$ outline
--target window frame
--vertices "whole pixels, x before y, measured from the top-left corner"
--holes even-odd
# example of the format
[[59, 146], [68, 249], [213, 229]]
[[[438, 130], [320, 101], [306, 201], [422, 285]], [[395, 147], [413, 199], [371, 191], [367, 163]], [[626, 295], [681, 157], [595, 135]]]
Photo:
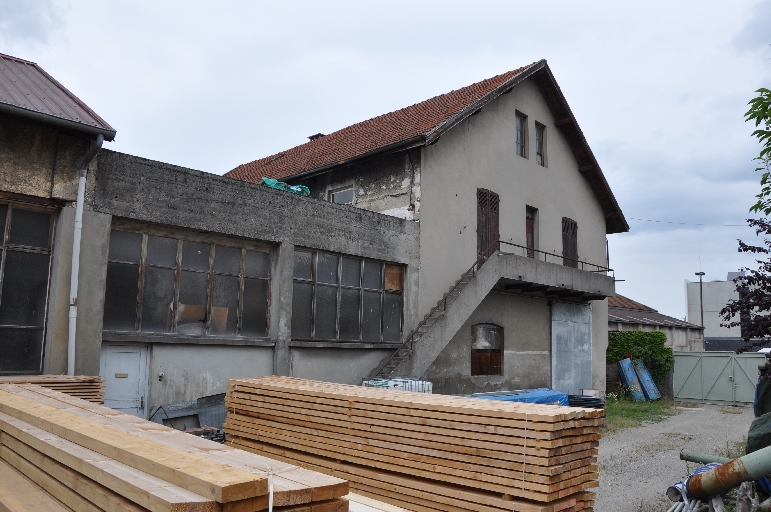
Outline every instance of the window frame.
[[[536, 163], [544, 168], [548, 168], [547, 159], [547, 130], [545, 125], [536, 121], [535, 124], [536, 146], [535, 150], [536, 152]], [[539, 150], [539, 141], [540, 143], [540, 153]]]
[[[199, 339], [212, 339], [264, 340], [270, 338], [271, 308], [271, 294], [273, 282], [273, 252], [267, 244], [245, 240], [240, 240], [218, 235], [206, 235], [198, 233], [189, 233], [162, 227], [142, 225], [131, 222], [122, 222], [117, 218], [111, 228], [111, 235], [113, 230], [141, 234], [140, 263], [128, 262], [107, 258], [107, 263], [112, 263], [136, 265], [139, 269], [134, 330], [102, 329], [107, 334], [106, 338], [129, 335], [167, 338], [192, 337]], [[173, 299], [173, 314], [169, 331], [165, 332], [142, 330], [142, 309], [146, 280], [146, 272], [148, 268], [172, 269], [171, 267], [147, 263], [147, 243], [150, 236], [166, 238], [176, 241]], [[187, 334], [178, 332], [179, 320], [181, 276], [183, 272], [205, 273], [207, 277], [207, 289], [205, 330], [203, 334]], [[215, 276], [239, 277], [239, 285], [236, 312], [236, 333], [212, 333], [212, 311], [214, 300], [213, 288]], [[242, 334], [245, 293], [245, 284], [247, 279], [267, 281], [266, 322], [265, 335], [246, 335]], [[209, 244], [209, 258], [208, 271], [199, 271], [188, 269], [182, 266], [183, 242], [204, 243]], [[229, 247], [241, 250], [238, 276], [228, 273], [215, 270], [216, 247]], [[246, 275], [246, 254], [248, 250], [268, 254], [268, 277], [255, 277]]]
[[[328, 191], [328, 201], [334, 204], [347, 205], [354, 205], [356, 197], [354, 184], [349, 184], [342, 187], [335, 188]], [[346, 203], [337, 203], [333, 200], [335, 195], [348, 190], [352, 191], [351, 192], [351, 201]]]
[[[292, 341], [311, 342], [361, 343], [383, 344], [400, 342], [404, 332], [404, 281], [405, 267], [401, 265], [362, 257], [305, 248], [296, 248], [295, 252], [311, 253], [311, 279], [292, 276], [293, 287], [298, 283], [312, 286], [310, 301], [310, 337], [296, 336], [292, 332], [291, 337]], [[336, 287], [335, 338], [316, 338], [316, 303], [318, 286], [329, 288]], [[359, 309], [358, 328], [359, 334], [357, 339], [341, 339], [340, 326], [342, 289], [355, 290], [359, 291]], [[364, 339], [364, 300], [365, 292], [378, 292], [380, 296], [380, 317], [379, 340], [373, 341]], [[397, 340], [384, 340], [385, 328], [384, 322], [385, 310], [385, 295], [396, 295], [400, 297], [399, 320], [399, 336]], [[318, 257], [320, 253], [337, 257], [337, 284], [320, 283], [318, 279]], [[343, 285], [342, 272], [343, 258], [359, 260], [359, 286]], [[380, 288], [370, 288], [364, 286], [364, 272], [365, 262], [376, 263], [380, 265]], [[388, 266], [397, 267], [401, 270], [400, 278], [401, 290], [394, 290], [386, 289], [386, 270]], [[292, 312], [293, 318], [296, 313], [294, 306]]]
[[[46, 281], [46, 289], [43, 308], [42, 323], [41, 327], [10, 324], [2, 324], [0, 328], [32, 329], [41, 331], [40, 346], [40, 357], [38, 369], [34, 370], [27, 369], [18, 371], [0, 370], [0, 375], [29, 374], [42, 374], [44, 370], [48, 331], [49, 311], [55, 235], [55, 230], [59, 209], [54, 207], [27, 203], [18, 203], [14, 201], [0, 200], [0, 204], [7, 205], [5, 223], [2, 227], [2, 237], [0, 241], [0, 305], [2, 305], [2, 294], [5, 281], [6, 263], [8, 251], [37, 254], [44, 254], [48, 256], [48, 261]], [[18, 210], [49, 214], [49, 229], [47, 241], [48, 245], [47, 249], [10, 243], [10, 234], [14, 210]]]
[[528, 116], [518, 110], [515, 113], [515, 151], [516, 155], [527, 159], [529, 158], [528, 143]]

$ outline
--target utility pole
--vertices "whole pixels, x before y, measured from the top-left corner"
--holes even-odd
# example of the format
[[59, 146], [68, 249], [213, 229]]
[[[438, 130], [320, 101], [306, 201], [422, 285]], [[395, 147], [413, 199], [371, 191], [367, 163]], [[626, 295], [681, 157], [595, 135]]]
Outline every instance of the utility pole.
[[701, 323], [701, 327], [704, 328], [704, 320], [703, 297], [703, 288], [702, 279], [705, 274], [704, 272], [698, 272], [694, 274], [698, 276], [699, 276], [700, 292], [700, 301]]

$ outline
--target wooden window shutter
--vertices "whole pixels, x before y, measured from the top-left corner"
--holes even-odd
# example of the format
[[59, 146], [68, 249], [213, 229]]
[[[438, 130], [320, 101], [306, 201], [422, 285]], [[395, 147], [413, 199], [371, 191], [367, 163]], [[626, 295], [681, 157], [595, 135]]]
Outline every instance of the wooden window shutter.
[[499, 220], [500, 200], [498, 194], [486, 189], [477, 189], [477, 235], [478, 257], [483, 259], [483, 261], [499, 248], [499, 243], [492, 247], [490, 246], [500, 238], [499, 231]]
[[562, 222], [563, 257], [563, 265], [578, 268], [577, 231], [577, 222], [571, 219], [563, 217]]

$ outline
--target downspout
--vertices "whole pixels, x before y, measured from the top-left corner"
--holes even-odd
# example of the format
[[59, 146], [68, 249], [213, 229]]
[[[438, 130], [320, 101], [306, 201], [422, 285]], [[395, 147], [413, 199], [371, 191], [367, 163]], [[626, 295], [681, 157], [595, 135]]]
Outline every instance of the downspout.
[[67, 368], [68, 375], [75, 375], [75, 367], [77, 311], [79, 276], [83, 207], [88, 166], [102, 145], [104, 138], [102, 134], [98, 134], [89, 152], [85, 157], [79, 173], [73, 239], [71, 275], [69, 312], [69, 322]]

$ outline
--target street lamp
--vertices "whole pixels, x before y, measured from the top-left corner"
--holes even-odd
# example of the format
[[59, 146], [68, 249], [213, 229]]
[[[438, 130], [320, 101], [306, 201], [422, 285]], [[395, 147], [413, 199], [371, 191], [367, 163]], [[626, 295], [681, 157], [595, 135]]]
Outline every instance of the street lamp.
[[701, 323], [701, 327], [704, 328], [704, 319], [703, 298], [703, 294], [702, 279], [705, 274], [704, 272], [698, 272], [694, 274], [698, 276], [699, 276], [700, 292], [700, 301]]

